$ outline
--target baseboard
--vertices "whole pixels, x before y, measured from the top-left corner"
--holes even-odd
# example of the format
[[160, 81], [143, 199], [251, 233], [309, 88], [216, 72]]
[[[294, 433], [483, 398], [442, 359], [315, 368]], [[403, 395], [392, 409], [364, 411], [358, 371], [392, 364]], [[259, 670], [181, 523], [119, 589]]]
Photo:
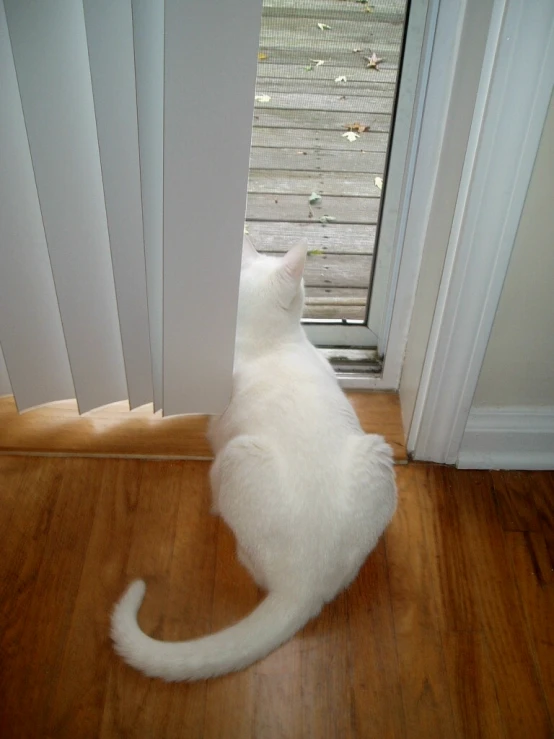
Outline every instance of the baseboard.
[[554, 469], [554, 406], [513, 406], [511, 407], [478, 407], [471, 410], [463, 438], [457, 464], [458, 468], [473, 469], [494, 469], [537, 470]]

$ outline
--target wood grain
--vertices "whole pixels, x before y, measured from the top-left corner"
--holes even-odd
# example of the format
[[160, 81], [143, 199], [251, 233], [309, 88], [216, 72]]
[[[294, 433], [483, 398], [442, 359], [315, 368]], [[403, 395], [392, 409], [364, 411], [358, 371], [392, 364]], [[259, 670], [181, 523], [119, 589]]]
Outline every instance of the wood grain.
[[[464, 501], [460, 515], [462, 529], [471, 566], [473, 585], [477, 590], [480, 607], [480, 622], [487, 641], [489, 662], [493, 671], [498, 699], [507, 737], [519, 737], [526, 735], [536, 737], [551, 737], [551, 725], [540, 680], [531, 651], [524, 619], [519, 602], [516, 582], [507, 576], [509, 562], [505, 542], [505, 533], [499, 520], [492, 493], [492, 481], [489, 474], [479, 474], [459, 470], [456, 474], [458, 490], [463, 489]], [[528, 730], [522, 734], [524, 725]]]
[[[552, 737], [554, 665], [554, 577], [546, 539], [550, 524], [546, 512], [554, 494], [554, 481], [549, 473], [532, 473], [517, 495], [530, 485], [542, 531], [505, 531], [490, 474], [411, 464], [397, 469], [400, 492], [399, 511], [352, 586], [284, 647], [244, 672], [197, 684], [171, 684], [147, 679], [127, 666], [113, 653], [108, 636], [109, 612], [130, 578], [145, 577], [149, 588], [138, 618], [148, 632], [165, 639], [183, 639], [208, 633], [248, 614], [262, 596], [236, 558], [233, 536], [209, 511], [208, 463], [202, 462], [5, 457], [0, 460], [0, 529], [3, 533], [0, 565], [0, 733], [3, 739], [153, 737], [160, 739], [235, 737], [285, 738], [324, 737], [383, 738]], [[505, 482], [516, 489], [522, 478], [506, 472]], [[535, 520], [526, 504], [528, 526]]]
[[454, 737], [452, 704], [447, 685], [445, 657], [437, 612], [436, 591], [437, 584], [430, 576], [430, 555], [427, 547], [423, 519], [424, 513], [419, 504], [415, 476], [422, 474], [420, 467], [398, 468], [399, 508], [385, 536], [390, 585], [391, 600], [406, 725], [406, 735], [442, 739], [447, 736]]
[[[288, 222], [296, 222], [317, 223], [320, 217], [326, 214], [332, 214], [338, 223], [376, 224], [379, 210], [379, 198], [334, 197], [330, 196], [322, 199], [321, 203], [310, 206], [309, 201], [309, 194], [303, 195], [281, 195], [251, 194], [248, 196], [246, 217], [247, 221], [256, 220], [274, 221], [280, 217]], [[309, 281], [309, 270], [305, 269], [305, 281]], [[369, 280], [367, 276], [364, 285]]]
[[[11, 396], [0, 398], [0, 453], [66, 454], [92, 456], [114, 456], [118, 457], [211, 459], [212, 453], [205, 436], [208, 418], [204, 416], [188, 416], [164, 418], [151, 412], [151, 407], [146, 407], [130, 412], [125, 401], [79, 416], [75, 401], [64, 401], [19, 414]], [[382, 433], [393, 447], [396, 461], [406, 461], [406, 452], [398, 397], [394, 394], [378, 393], [348, 392], [348, 396], [353, 404], [367, 433]]]

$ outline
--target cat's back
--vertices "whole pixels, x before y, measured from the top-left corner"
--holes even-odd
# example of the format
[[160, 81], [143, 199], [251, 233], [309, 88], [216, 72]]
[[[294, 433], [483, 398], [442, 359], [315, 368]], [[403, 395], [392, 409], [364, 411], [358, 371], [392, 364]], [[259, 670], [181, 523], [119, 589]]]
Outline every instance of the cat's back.
[[285, 346], [256, 359], [237, 363], [234, 382], [233, 399], [225, 415], [237, 433], [270, 437], [277, 448], [293, 448], [309, 457], [316, 450], [326, 447], [336, 452], [349, 435], [363, 433], [353, 408], [340, 388], [331, 368], [307, 341], [300, 346]]

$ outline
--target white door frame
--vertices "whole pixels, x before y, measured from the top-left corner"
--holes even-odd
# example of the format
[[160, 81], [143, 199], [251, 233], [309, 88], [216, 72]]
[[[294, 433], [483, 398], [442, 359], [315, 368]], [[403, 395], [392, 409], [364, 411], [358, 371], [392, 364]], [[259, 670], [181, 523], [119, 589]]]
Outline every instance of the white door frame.
[[[434, 197], [441, 158], [448, 146], [458, 146], [463, 139], [459, 130], [448, 125], [458, 91], [454, 89], [454, 81], [459, 66], [480, 64], [478, 57], [468, 56], [466, 48], [462, 46], [464, 26], [479, 21], [479, 15], [469, 0], [430, 0], [428, 9], [410, 142], [406, 159], [403, 179], [403, 191], [398, 210], [394, 249], [397, 263], [391, 278], [389, 306], [386, 311], [387, 333], [382, 376], [361, 378], [338, 374], [341, 385], [346, 388], [359, 389], [398, 390], [399, 386], [423, 252], [428, 233], [429, 217]], [[452, 186], [457, 186], [457, 179], [453, 177]]]
[[550, 0], [495, 0], [485, 56], [464, 166], [431, 332], [408, 439], [408, 450], [417, 459], [445, 463], [456, 462], [508, 266], [554, 84], [554, 6]]

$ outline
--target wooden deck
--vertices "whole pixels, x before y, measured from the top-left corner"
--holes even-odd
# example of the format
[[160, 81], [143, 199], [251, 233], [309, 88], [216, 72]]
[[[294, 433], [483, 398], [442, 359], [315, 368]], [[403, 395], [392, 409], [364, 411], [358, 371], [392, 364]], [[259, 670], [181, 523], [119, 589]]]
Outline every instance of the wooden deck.
[[[246, 228], [258, 250], [278, 254], [298, 242], [306, 243], [310, 251], [305, 277], [307, 292], [306, 317], [364, 319], [381, 193], [374, 180], [384, 174], [407, 0], [370, 0], [369, 4], [353, 0], [264, 0], [256, 95], [258, 99], [254, 115]], [[343, 135], [347, 126], [358, 122], [370, 128], [351, 143]], [[368, 68], [364, 57], [374, 52], [384, 59], [378, 70]], [[321, 201], [310, 205], [309, 198], [312, 193], [321, 194]], [[321, 223], [322, 216], [332, 216], [333, 222]], [[319, 29], [318, 23], [329, 25], [329, 29]], [[338, 77], [346, 77], [347, 82], [335, 82]], [[319, 67], [314, 60], [324, 60]]]

